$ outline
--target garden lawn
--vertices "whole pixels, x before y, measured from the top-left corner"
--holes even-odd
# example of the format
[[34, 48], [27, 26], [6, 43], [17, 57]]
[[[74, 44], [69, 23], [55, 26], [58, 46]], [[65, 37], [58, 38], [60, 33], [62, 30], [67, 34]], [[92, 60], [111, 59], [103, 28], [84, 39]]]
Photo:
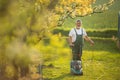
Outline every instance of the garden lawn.
[[[57, 59], [56, 57], [55, 60], [46, 61], [44, 64], [43, 70], [43, 74], [44, 80], [120, 80], [120, 51], [118, 50], [114, 41], [111, 40], [113, 39], [94, 39], [95, 43], [95, 45], [94, 46], [90, 46], [86, 41], [85, 44], [82, 58], [83, 74], [84, 72], [83, 76], [79, 76], [73, 75], [70, 74], [70, 64], [71, 56], [71, 52], [64, 54], [65, 55], [55, 54], [57, 55]], [[67, 47], [69, 48], [68, 45]]]

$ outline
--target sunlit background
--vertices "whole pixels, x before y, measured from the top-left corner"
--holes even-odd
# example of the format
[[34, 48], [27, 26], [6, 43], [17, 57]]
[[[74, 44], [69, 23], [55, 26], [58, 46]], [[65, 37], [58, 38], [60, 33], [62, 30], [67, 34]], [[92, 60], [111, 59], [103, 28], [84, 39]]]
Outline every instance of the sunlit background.
[[[120, 0], [0, 0], [0, 80], [32, 80], [36, 79], [47, 80], [79, 80], [81, 77], [81, 80], [119, 80], [120, 70], [120, 51], [116, 44], [117, 44], [118, 36], [117, 32], [118, 30], [118, 13], [120, 10]], [[81, 19], [83, 24], [82, 23], [82, 27], [86, 29], [88, 35], [94, 40], [95, 44], [92, 48], [86, 41], [83, 50], [83, 54], [82, 61], [84, 76], [74, 76], [70, 74], [70, 61], [72, 57], [70, 48], [67, 40], [68, 34], [71, 28], [75, 27], [75, 22], [77, 19]]]

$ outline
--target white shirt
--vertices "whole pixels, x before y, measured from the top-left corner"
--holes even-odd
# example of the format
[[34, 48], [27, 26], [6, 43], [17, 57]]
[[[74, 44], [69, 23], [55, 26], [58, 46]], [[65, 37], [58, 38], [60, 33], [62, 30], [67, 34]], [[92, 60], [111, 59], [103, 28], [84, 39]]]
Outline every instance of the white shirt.
[[[82, 35], [82, 29], [83, 29], [83, 37], [88, 35], [87, 34], [84, 28], [76, 29], [76, 28], [72, 28], [71, 31], [69, 32], [69, 36], [71, 36], [72, 37], [72, 42], [75, 42], [76, 39], [76, 32], [77, 32], [78, 35]], [[77, 31], [75, 32], [75, 30]], [[75, 29], [75, 30], [74, 30]]]

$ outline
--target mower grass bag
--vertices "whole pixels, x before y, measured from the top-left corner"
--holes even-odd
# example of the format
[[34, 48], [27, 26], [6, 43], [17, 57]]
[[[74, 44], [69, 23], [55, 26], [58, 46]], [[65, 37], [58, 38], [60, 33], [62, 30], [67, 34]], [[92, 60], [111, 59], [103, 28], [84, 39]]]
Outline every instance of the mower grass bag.
[[71, 73], [75, 75], [83, 75], [82, 68], [82, 62], [79, 60], [72, 60], [70, 65]]

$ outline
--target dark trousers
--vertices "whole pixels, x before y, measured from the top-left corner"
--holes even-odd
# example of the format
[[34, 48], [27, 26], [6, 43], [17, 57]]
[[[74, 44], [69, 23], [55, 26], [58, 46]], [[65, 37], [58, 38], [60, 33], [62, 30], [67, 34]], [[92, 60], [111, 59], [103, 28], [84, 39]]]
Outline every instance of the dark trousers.
[[77, 45], [76, 47], [76, 45], [72, 47], [72, 59], [75, 60], [81, 60], [82, 54], [82, 46], [81, 45]]

